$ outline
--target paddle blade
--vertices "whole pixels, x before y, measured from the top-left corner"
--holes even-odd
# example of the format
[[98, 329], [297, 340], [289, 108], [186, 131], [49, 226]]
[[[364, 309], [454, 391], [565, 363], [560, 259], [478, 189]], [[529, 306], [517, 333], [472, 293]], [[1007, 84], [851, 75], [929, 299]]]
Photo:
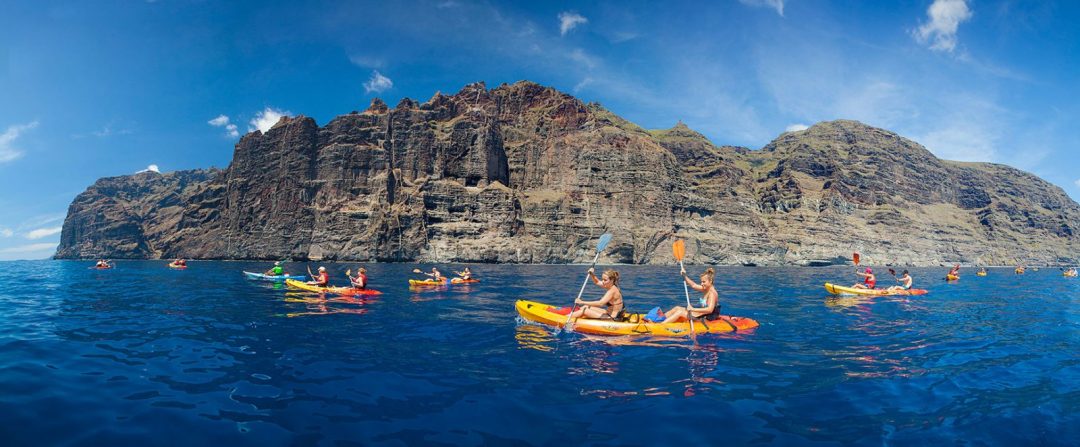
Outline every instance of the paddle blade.
[[674, 256], [676, 260], [681, 261], [685, 258], [685, 241], [681, 239], [674, 241], [672, 248]]
[[853, 253], [853, 259], [854, 265], [858, 266], [860, 262], [860, 254], [856, 252], [857, 253]]
[[890, 268], [889, 270], [888, 268], [889, 273], [894, 276], [896, 275], [896, 273], [894, 269]]
[[344, 273], [346, 273], [346, 276], [351, 277], [351, 270], [348, 270]]
[[413, 273], [422, 273], [421, 270], [414, 268], [413, 271]]
[[605, 233], [599, 238], [596, 250], [598, 254], [606, 247], [610, 241], [612, 237], [611, 233]]

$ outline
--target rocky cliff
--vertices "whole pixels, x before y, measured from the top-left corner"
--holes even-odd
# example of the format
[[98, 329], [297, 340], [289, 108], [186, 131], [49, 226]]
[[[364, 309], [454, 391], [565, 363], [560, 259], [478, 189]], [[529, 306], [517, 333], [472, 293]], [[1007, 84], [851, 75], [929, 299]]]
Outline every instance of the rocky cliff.
[[716, 145], [681, 123], [668, 130], [646, 131], [600, 107], [533, 83], [523, 82], [487, 89], [483, 83], [469, 85], [454, 95], [437, 94], [423, 104], [406, 98], [392, 109], [376, 99], [367, 110], [337, 117], [322, 127], [306, 116], [285, 117], [269, 131], [248, 133], [236, 145], [232, 163], [224, 170], [146, 173], [100, 180], [74, 199], [65, 222], [57, 258], [112, 258], [297, 259], [553, 263], [588, 261], [596, 237], [607, 231], [616, 235], [601, 259], [620, 263], [669, 263], [673, 238], [687, 238], [690, 262], [784, 264], [844, 258], [859, 250], [869, 262], [927, 266], [950, 262], [989, 264], [1075, 262], [1080, 244], [1080, 207], [1059, 189], [1034, 176], [1002, 165], [941, 161], [918, 144], [890, 132], [851, 121], [824, 122], [803, 131], [785, 133], [761, 150]]

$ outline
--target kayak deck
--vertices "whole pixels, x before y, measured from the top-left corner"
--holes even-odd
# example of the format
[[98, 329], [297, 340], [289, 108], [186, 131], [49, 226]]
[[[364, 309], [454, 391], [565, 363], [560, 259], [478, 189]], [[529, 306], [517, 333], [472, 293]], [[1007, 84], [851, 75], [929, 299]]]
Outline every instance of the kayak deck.
[[[655, 323], [645, 320], [643, 314], [634, 314], [631, 318], [631, 322], [580, 318], [572, 322], [573, 329], [578, 332], [597, 335], [634, 335], [687, 336], [691, 334], [691, 326], [689, 322], [663, 323]], [[524, 300], [518, 300], [514, 305], [521, 318], [534, 322], [563, 328], [567, 320], [567, 315], [557, 311], [566, 309], [556, 308], [544, 303]], [[694, 333], [722, 333], [747, 330], [755, 328], [759, 325], [754, 319], [744, 317], [722, 316], [717, 319], [704, 322], [694, 320]]]
[[292, 279], [286, 279], [285, 283], [287, 286], [311, 292], [347, 296], [359, 296], [378, 295], [382, 292], [372, 289], [364, 289], [341, 287], [322, 287], [310, 284], [300, 281]]
[[841, 286], [829, 283], [825, 283], [825, 288], [830, 294], [837, 295], [862, 296], [885, 296], [908, 295], [923, 295], [929, 292], [924, 289], [895, 290], [877, 289], [863, 289]]

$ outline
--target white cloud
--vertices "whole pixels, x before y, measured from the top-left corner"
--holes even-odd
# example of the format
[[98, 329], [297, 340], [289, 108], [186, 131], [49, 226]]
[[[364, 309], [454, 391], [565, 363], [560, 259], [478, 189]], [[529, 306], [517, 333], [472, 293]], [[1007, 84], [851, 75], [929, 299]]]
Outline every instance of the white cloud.
[[380, 93], [393, 87], [393, 83], [392, 80], [383, 75], [378, 70], [373, 70], [371, 78], [363, 84], [367, 93]]
[[0, 237], [10, 237], [14, 235], [14, 231], [8, 228], [0, 228]]
[[60, 233], [62, 231], [62, 227], [54, 227], [50, 228], [42, 228], [33, 230], [27, 233], [25, 236], [28, 239], [38, 239]]
[[586, 77], [575, 85], [572, 92], [576, 95], [583, 89], [595, 81], [590, 77]]
[[136, 172], [137, 174], [140, 173], [149, 172], [160, 173], [160, 171], [158, 165], [154, 164], [150, 164], [147, 168]]
[[809, 126], [805, 124], [800, 123], [796, 123], [790, 125], [786, 127], [785, 132], [796, 132], [805, 130], [809, 128]]
[[750, 6], [759, 7], [765, 7], [774, 9], [780, 16], [784, 16], [784, 0], [739, 0], [742, 4]]
[[579, 25], [587, 23], [588, 19], [575, 12], [562, 12], [557, 15], [560, 22], [560, 33], [563, 37], [570, 31]]
[[961, 161], [985, 161], [994, 162], [999, 161], [999, 155], [995, 147], [997, 138], [993, 131], [975, 123], [963, 121], [959, 122], [945, 123], [945, 127], [932, 131], [917, 140], [937, 156], [943, 159]]
[[1079, 189], [1080, 187], [1080, 179], [1077, 179], [1074, 183]]
[[38, 124], [37, 120], [27, 124], [15, 125], [9, 126], [3, 134], [0, 134], [0, 163], [11, 161], [21, 156], [23, 152], [11, 145], [20, 135], [24, 131], [35, 128]]
[[20, 246], [11, 247], [0, 249], [0, 260], [42, 259], [52, 256], [55, 252], [56, 248], [59, 244], [58, 242], [49, 242], [45, 243], [38, 243]]
[[226, 131], [226, 136], [234, 138], [239, 136], [238, 129], [236, 125], [231, 123], [229, 117], [225, 115], [220, 115], [213, 119], [208, 121], [207, 123], [215, 127], [224, 127]]
[[924, 45], [932, 41], [930, 49], [938, 51], [953, 52], [957, 44], [957, 33], [959, 25], [972, 17], [972, 13], [967, 4], [967, 0], [935, 0], [927, 10], [929, 22], [923, 24], [913, 32], [914, 36], [919, 43]]
[[267, 106], [263, 111], [257, 113], [255, 118], [251, 120], [250, 119], [248, 131], [260, 130], [262, 132], [266, 132], [284, 116], [288, 116], [291, 112], [275, 109]]

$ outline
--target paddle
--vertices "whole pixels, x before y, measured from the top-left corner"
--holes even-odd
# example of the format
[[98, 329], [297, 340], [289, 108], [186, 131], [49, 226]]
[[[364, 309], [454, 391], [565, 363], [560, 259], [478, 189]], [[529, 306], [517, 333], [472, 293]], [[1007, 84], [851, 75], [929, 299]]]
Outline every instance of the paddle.
[[[685, 270], [683, 264], [683, 259], [685, 255], [685, 240], [680, 239], [673, 242], [673, 252], [674, 256], [679, 263], [681, 272]], [[684, 292], [686, 300], [686, 305], [687, 319], [690, 321], [691, 333], [692, 338], [695, 334], [695, 328], [693, 316], [690, 310], [690, 300], [688, 292], [688, 287], [684, 277], [683, 279]]]
[[[605, 233], [598, 239], [596, 250], [596, 254], [590, 266], [590, 270], [594, 268], [602, 251], [609, 243], [612, 237], [611, 233]], [[576, 309], [576, 301], [581, 298], [585, 287], [589, 279], [589, 274], [587, 273], [577, 296], [572, 305], [571, 311], [568, 316], [564, 326], [568, 332], [574, 330], [570, 325], [571, 317]], [[559, 335], [559, 328], [556, 328], [554, 335]]]
[[890, 268], [889, 267], [888, 271], [894, 278], [895, 279], [897, 283], [899, 283], [899, 279], [896, 277], [896, 273], [894, 269]]

